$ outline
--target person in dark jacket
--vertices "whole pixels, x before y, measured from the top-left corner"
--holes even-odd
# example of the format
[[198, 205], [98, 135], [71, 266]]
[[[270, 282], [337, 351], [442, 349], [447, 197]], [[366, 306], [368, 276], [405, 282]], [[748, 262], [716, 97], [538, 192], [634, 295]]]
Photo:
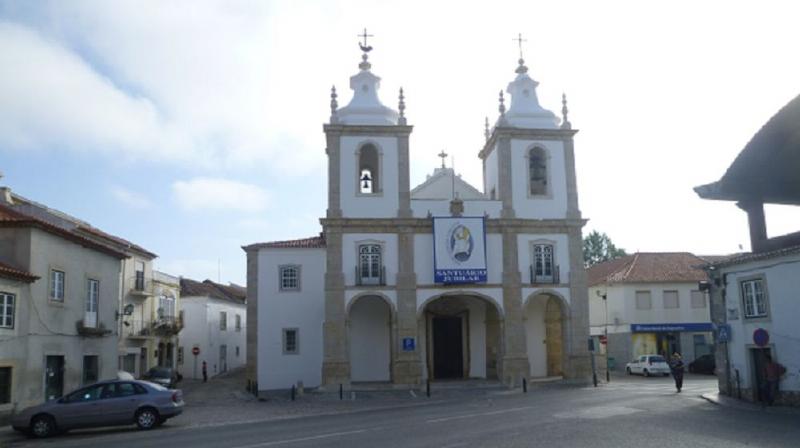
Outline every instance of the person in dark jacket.
[[205, 360], [202, 363], [202, 370], [203, 382], [207, 382], [208, 377], [207, 372], [207, 364]]
[[675, 383], [676, 388], [678, 393], [680, 393], [683, 385], [684, 365], [682, 358], [680, 354], [676, 352], [673, 354], [670, 366], [671, 370]]

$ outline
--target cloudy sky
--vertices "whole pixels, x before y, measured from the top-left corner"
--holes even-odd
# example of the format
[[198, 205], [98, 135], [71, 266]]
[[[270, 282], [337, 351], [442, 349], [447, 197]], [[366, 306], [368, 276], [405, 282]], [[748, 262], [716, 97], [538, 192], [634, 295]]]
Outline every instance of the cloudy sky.
[[[315, 235], [326, 206], [323, 122], [329, 117], [329, 90], [335, 83], [343, 106], [349, 99], [348, 81], [360, 62], [356, 34], [366, 26], [373, 35], [372, 70], [382, 78], [382, 100], [395, 108], [399, 86], [405, 89], [409, 122], [415, 126], [411, 141], [412, 185], [422, 182], [438, 163], [436, 153], [444, 149], [454, 157], [457, 171], [479, 188], [482, 184], [479, 158], [484, 118], [497, 119], [497, 92], [513, 79], [519, 49], [512, 39], [522, 32], [526, 60], [544, 106], [559, 111], [561, 92], [568, 93], [571, 122], [580, 130], [576, 142], [581, 210], [590, 220], [586, 230], [606, 231], [618, 245], [630, 251], [689, 251], [701, 254], [734, 252], [748, 245], [746, 216], [732, 204], [699, 200], [691, 187], [717, 180], [755, 131], [781, 107], [800, 92], [800, 63], [796, 56], [797, 2], [640, 2], [502, 1], [478, 2], [368, 1], [143, 1], [0, 1], [0, 169], [5, 176], [0, 183], [27, 197], [87, 220], [102, 229], [132, 240], [159, 254], [156, 267], [176, 275], [243, 283], [246, 275], [242, 244]], [[800, 215], [795, 210], [772, 207], [766, 211], [771, 235], [796, 230]]]

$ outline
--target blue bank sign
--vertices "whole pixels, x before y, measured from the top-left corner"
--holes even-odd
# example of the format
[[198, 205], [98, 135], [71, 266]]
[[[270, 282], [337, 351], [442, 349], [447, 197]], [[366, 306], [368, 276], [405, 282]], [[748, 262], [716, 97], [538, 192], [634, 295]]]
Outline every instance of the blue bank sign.
[[474, 283], [485, 283], [487, 279], [487, 271], [485, 233], [485, 221], [483, 217], [434, 217], [433, 221], [434, 239], [434, 281], [438, 283], [451, 284]]
[[631, 331], [635, 333], [672, 332], [710, 332], [713, 328], [711, 323], [659, 323], [655, 324], [631, 324]]

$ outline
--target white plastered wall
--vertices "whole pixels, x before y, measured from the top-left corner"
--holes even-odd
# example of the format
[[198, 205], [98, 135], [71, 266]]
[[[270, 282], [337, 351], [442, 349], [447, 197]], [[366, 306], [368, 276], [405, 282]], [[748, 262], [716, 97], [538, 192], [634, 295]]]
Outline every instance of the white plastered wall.
[[388, 303], [376, 296], [362, 296], [349, 308], [348, 321], [348, 330], [350, 353], [351, 381], [356, 382], [385, 382], [390, 380], [391, 346], [391, 310]]

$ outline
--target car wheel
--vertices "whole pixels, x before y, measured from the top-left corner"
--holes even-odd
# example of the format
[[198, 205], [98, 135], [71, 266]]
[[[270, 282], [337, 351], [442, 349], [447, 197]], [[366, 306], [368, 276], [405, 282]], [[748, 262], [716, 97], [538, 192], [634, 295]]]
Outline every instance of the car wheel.
[[159, 421], [160, 417], [155, 409], [151, 408], [143, 408], [136, 413], [135, 420], [137, 425], [140, 429], [147, 430], [151, 429], [157, 426]]
[[645, 377], [649, 377], [650, 375], [649, 371], [646, 369], [643, 370], [643, 374]]
[[40, 438], [49, 437], [55, 433], [56, 427], [54, 419], [48, 415], [40, 415], [35, 417], [31, 420], [30, 427], [30, 434], [35, 437]]
[[628, 368], [627, 366], [626, 371], [628, 375], [632, 375], [632, 372], [629, 366]]

